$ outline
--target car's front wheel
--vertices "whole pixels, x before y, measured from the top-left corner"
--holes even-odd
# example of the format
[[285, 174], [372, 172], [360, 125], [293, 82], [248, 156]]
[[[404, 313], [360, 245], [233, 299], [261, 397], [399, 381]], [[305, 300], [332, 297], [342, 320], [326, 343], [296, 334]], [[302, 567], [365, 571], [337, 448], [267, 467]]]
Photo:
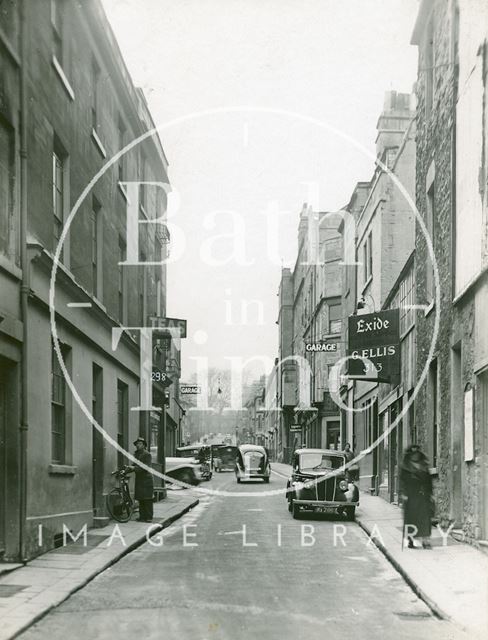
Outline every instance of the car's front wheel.
[[346, 509], [345, 507], [346, 519], [349, 521], [354, 521], [355, 519], [355, 507], [347, 507]]
[[292, 510], [293, 518], [295, 519], [299, 519], [301, 516], [300, 510], [298, 505], [294, 502], [292, 502]]

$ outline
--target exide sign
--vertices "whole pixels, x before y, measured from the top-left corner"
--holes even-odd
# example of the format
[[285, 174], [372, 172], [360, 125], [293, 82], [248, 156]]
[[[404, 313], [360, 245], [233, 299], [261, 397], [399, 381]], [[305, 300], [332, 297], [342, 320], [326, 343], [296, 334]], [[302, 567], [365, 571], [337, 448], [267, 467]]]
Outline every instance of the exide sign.
[[399, 309], [394, 309], [357, 316], [350, 316], [348, 326], [348, 373], [349, 377], [367, 380], [376, 380], [386, 382], [397, 382], [400, 372], [400, 347], [399, 324]]

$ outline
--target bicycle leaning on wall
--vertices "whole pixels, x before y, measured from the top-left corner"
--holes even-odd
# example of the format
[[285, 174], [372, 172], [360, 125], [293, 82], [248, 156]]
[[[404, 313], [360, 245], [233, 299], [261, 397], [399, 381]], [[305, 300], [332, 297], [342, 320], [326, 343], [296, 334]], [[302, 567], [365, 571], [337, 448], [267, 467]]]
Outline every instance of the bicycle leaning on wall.
[[130, 494], [128, 477], [132, 471], [130, 467], [126, 466], [111, 473], [116, 478], [118, 485], [109, 492], [106, 499], [107, 509], [111, 517], [119, 522], [126, 522], [130, 520], [135, 508], [134, 501]]

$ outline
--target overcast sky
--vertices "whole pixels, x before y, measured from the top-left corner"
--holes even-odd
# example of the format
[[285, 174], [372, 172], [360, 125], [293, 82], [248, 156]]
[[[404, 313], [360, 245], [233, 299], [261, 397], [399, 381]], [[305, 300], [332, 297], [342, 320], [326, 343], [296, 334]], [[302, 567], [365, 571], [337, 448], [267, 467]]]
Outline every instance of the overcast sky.
[[[187, 115], [191, 117], [165, 127], [160, 136], [169, 161], [170, 181], [182, 200], [174, 221], [184, 232], [187, 246], [181, 258], [168, 268], [168, 316], [188, 319], [188, 337], [183, 346], [183, 379], [191, 377], [196, 357], [208, 357], [210, 366], [226, 366], [228, 357], [277, 356], [277, 293], [280, 277], [280, 263], [290, 267], [295, 260], [298, 216], [303, 202], [310, 200], [306, 183], [319, 184], [319, 209], [336, 210], [347, 202], [357, 181], [370, 179], [374, 160], [359, 147], [374, 155], [375, 128], [386, 90], [411, 91], [416, 77], [417, 49], [409, 44], [418, 6], [417, 0], [102, 0], [135, 83], [143, 88], [157, 127]], [[283, 213], [279, 218], [279, 234], [267, 232], [268, 208], [274, 201]], [[230, 238], [233, 230], [245, 239], [245, 248]], [[241, 313], [242, 303], [253, 300], [247, 319]], [[206, 333], [209, 338], [202, 344], [195, 344], [195, 332], [197, 341]], [[214, 239], [224, 233], [228, 238]]]

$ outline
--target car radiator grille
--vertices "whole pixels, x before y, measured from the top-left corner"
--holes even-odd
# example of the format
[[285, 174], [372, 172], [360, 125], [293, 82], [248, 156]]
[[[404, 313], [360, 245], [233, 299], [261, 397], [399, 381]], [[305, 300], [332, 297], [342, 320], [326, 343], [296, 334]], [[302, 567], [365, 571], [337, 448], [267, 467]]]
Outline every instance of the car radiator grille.
[[336, 494], [336, 476], [328, 479], [321, 479], [317, 480], [316, 485], [316, 496], [318, 500], [322, 500], [333, 501], [336, 499], [335, 492]]

